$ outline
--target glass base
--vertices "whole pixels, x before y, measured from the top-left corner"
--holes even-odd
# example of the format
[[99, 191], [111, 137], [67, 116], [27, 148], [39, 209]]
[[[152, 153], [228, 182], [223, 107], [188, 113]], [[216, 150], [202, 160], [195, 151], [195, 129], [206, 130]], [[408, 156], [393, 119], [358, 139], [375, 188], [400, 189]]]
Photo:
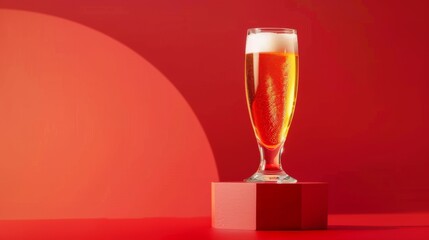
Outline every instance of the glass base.
[[244, 181], [249, 182], [263, 182], [282, 183], [297, 183], [296, 179], [290, 176], [283, 171], [276, 172], [262, 171], [258, 171], [249, 178], [244, 180]]

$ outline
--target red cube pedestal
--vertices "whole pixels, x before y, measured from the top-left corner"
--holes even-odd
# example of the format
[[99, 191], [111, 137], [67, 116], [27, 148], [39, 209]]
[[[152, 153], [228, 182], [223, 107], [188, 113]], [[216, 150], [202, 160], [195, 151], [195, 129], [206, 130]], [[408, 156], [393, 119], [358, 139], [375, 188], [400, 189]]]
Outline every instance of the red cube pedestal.
[[271, 230], [294, 230], [327, 229], [327, 222], [328, 187], [327, 183], [319, 182], [301, 182], [293, 184], [259, 183], [233, 182], [212, 182], [212, 224], [213, 228], [226, 229]]

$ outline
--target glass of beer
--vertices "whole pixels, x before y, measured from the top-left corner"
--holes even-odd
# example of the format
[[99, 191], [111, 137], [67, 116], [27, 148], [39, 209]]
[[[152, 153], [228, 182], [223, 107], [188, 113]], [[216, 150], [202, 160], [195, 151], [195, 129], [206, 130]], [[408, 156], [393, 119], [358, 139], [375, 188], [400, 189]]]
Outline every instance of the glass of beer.
[[259, 169], [249, 178], [244, 180], [248, 182], [266, 182], [289, 183], [296, 183], [297, 180], [288, 175], [282, 168], [281, 157], [286, 138], [293, 116], [297, 93], [298, 81], [298, 56], [297, 33], [295, 29], [281, 28], [253, 28], [248, 30], [246, 44], [245, 69], [245, 79], [247, 103], [251, 121], [259, 148], [260, 154], [260, 162]]

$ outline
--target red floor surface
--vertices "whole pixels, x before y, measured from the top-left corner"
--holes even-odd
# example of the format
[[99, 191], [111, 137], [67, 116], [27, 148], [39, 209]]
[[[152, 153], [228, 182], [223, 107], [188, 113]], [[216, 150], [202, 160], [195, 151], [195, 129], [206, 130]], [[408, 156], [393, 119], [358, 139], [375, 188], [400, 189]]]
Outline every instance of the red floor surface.
[[349, 215], [329, 215], [329, 229], [324, 231], [264, 231], [222, 230], [212, 229], [210, 225], [210, 218], [158, 218], [136, 219], [80, 219], [58, 220], [0, 220], [0, 240], [15, 239], [92, 239], [155, 239], [234, 239], [314, 239], [384, 239], [429, 239], [429, 213], [411, 213], [409, 214], [371, 214]]

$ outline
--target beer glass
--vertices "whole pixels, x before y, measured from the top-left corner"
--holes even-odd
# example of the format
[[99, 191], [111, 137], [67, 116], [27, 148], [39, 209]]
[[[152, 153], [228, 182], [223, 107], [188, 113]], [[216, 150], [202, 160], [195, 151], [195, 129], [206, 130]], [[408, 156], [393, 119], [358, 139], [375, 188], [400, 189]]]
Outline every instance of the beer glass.
[[292, 119], [296, 100], [298, 83], [298, 56], [297, 33], [295, 29], [279, 28], [253, 28], [248, 30], [246, 44], [245, 69], [245, 79], [247, 103], [251, 121], [259, 148], [260, 154], [260, 162], [259, 169], [249, 178], [244, 180], [248, 182], [262, 182], [295, 183], [297, 180], [288, 175], [282, 168], [281, 159], [283, 148]]

